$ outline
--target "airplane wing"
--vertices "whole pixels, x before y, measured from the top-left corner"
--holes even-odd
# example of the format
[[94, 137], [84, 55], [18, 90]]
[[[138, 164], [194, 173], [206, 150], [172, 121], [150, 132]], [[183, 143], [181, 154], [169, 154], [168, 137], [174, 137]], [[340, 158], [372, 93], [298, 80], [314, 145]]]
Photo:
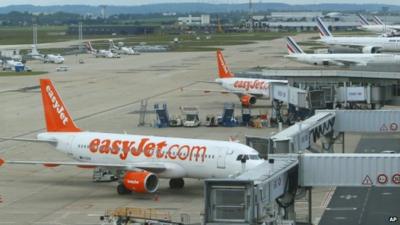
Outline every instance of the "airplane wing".
[[200, 92], [209, 93], [215, 92], [216, 93], [227, 94], [231, 93], [236, 94], [243, 94], [243, 92], [239, 92], [224, 90], [219, 90], [203, 89], [191, 89], [183, 88], [180, 90], [196, 91]]
[[57, 141], [55, 140], [43, 140], [33, 139], [17, 138], [12, 138], [0, 137], [0, 140], [9, 141], [9, 140], [14, 141], [30, 142], [39, 143], [57, 143]]
[[[263, 97], [263, 95], [251, 93], [249, 93], [242, 91], [237, 91], [223, 90], [219, 90], [201, 89], [187, 89], [185, 90], [193, 91], [197, 91], [205, 93], [213, 93], [230, 94], [234, 94], [240, 97], [244, 95], [248, 95], [258, 97]], [[182, 91], [184, 90], [183, 88]]]
[[209, 81], [199, 80], [194, 82], [197, 83], [209, 83], [218, 84], [222, 84], [219, 82], [213, 81]]
[[164, 171], [167, 169], [165, 165], [160, 163], [145, 162], [137, 163], [124, 164], [112, 163], [102, 163], [80, 162], [74, 162], [52, 161], [18, 161], [8, 160], [6, 161], [0, 158], [0, 166], [4, 164], [11, 164], [34, 165], [42, 165], [46, 167], [70, 166], [75, 166], [81, 168], [85, 168], [89, 169], [98, 167], [102, 167], [117, 168], [129, 170], [144, 170], [157, 173]]

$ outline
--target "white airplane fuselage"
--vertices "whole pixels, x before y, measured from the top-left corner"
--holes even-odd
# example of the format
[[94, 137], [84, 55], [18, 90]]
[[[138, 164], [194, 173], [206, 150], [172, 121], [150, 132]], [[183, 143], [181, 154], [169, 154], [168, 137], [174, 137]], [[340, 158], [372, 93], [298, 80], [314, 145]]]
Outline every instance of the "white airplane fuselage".
[[121, 50], [121, 53], [128, 55], [134, 55], [135, 53], [135, 52], [132, 48], [126, 47], [121, 47], [120, 52]]
[[50, 63], [60, 64], [64, 63], [64, 59], [65, 61], [64, 57], [60, 56], [62, 55], [56, 55], [50, 54], [46, 56], [45, 59], [46, 62], [52, 62]]
[[352, 64], [348, 62], [354, 62], [355, 65], [366, 65], [371, 63], [388, 64], [400, 64], [400, 57], [396, 55], [390, 54], [363, 54], [361, 53], [353, 54], [348, 54], [294, 54], [286, 55], [285, 57], [299, 61], [305, 63], [315, 65], [325, 65], [329, 64], [341, 66], [347, 65], [342, 62], [347, 62], [350, 64]]
[[113, 51], [107, 50], [99, 50], [96, 54], [95, 52], [96, 57], [111, 58], [115, 57], [114, 56], [114, 53], [111, 52]]
[[245, 170], [251, 169], [263, 162], [258, 156], [258, 152], [247, 146], [239, 143], [233, 142], [193, 139], [162, 137], [119, 134], [88, 132], [49, 132], [38, 134], [38, 140], [56, 140], [57, 144], [56, 148], [71, 157], [81, 162], [126, 164], [129, 169], [129, 163], [150, 163], [161, 164], [165, 166], [166, 170], [157, 174], [160, 178], [225, 178], [237, 175], [243, 172], [243, 166], [240, 160], [237, 159], [239, 155], [246, 155], [250, 156], [245, 165]]
[[224, 88], [229, 91], [236, 93], [241, 93], [244, 95], [248, 95], [246, 94], [257, 96], [258, 98], [267, 99], [270, 97], [271, 85], [273, 83], [280, 83], [285, 84], [288, 82], [285, 80], [277, 80], [261, 79], [245, 78], [241, 78], [233, 77], [231, 78], [217, 78], [215, 81], [220, 84]]
[[324, 37], [318, 40], [328, 45], [340, 45], [345, 46], [366, 47], [375, 47], [380, 49], [378, 50], [387, 51], [400, 51], [400, 37]]
[[381, 25], [375, 24], [373, 25], [362, 25], [361, 24], [360, 29], [368, 31], [377, 33], [381, 33], [396, 32], [396, 30], [400, 30], [400, 26], [392, 25]]

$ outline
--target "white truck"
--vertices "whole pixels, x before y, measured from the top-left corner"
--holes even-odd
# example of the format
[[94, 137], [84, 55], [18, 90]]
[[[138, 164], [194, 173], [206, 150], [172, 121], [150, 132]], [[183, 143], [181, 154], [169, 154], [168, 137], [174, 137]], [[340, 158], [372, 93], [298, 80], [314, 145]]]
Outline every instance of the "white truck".
[[201, 123], [199, 117], [199, 110], [197, 106], [192, 107], [188, 106], [182, 106], [180, 107], [183, 117], [182, 115], [183, 121], [183, 126], [186, 127], [196, 127], [200, 126]]

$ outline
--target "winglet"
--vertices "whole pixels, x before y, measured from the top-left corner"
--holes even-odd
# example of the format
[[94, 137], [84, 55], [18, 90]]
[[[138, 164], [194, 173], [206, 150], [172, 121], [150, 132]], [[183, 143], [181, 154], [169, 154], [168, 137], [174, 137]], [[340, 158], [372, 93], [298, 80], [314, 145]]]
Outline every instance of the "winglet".
[[42, 98], [47, 130], [49, 132], [77, 132], [81, 131], [75, 124], [67, 109], [61, 99], [54, 86], [51, 81], [52, 80], [46, 79], [41, 79], [40, 82]]
[[224, 57], [221, 50], [219, 48], [217, 51], [217, 60], [219, 76], [221, 78], [225, 78], [234, 77], [234, 76], [230, 71], [227, 66], [225, 62]]
[[287, 46], [289, 55], [294, 54], [304, 54], [304, 52], [300, 47], [294, 40], [292, 37], [288, 36], [286, 38], [287, 42]]
[[6, 162], [4, 160], [0, 158], [0, 166], [1, 166]]
[[320, 33], [321, 38], [328, 37], [333, 37], [332, 33], [331, 33], [326, 25], [325, 25], [320, 17], [318, 17], [316, 18], [317, 24], [317, 26]]

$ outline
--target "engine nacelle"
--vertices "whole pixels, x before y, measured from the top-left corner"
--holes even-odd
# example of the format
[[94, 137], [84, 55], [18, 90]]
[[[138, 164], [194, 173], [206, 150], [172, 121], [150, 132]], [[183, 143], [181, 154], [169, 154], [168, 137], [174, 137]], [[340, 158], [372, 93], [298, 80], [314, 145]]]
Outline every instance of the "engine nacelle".
[[367, 46], [365, 47], [363, 47], [362, 50], [363, 53], [379, 53], [380, 48], [379, 47]]
[[153, 193], [157, 191], [159, 185], [158, 178], [155, 174], [144, 171], [136, 172], [138, 171], [129, 171], [127, 172], [126, 172], [123, 180], [123, 184], [125, 188], [131, 191], [139, 193]]
[[256, 103], [256, 98], [254, 96], [248, 95], [243, 95], [240, 100], [241, 100], [242, 105], [244, 106], [248, 106], [252, 105]]

